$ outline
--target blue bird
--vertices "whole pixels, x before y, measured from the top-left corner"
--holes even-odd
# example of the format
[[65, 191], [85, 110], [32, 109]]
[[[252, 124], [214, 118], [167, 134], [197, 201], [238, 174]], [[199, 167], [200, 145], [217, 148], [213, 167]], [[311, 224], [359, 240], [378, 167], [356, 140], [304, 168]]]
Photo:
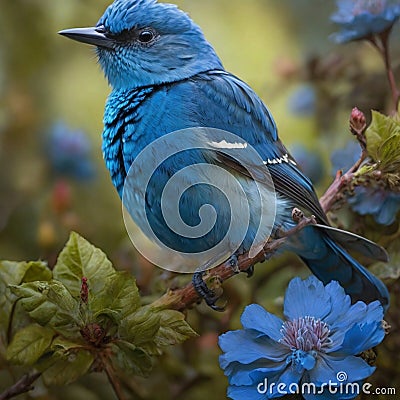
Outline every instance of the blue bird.
[[[110, 172], [112, 181], [121, 197], [129, 168], [141, 151], [156, 140], [169, 133], [188, 128], [204, 127], [219, 129], [233, 133], [255, 149], [268, 169], [276, 191], [275, 222], [272, 228], [273, 236], [280, 229], [289, 229], [293, 227], [292, 211], [295, 207], [315, 216], [318, 224], [306, 227], [285, 243], [284, 250], [295, 252], [324, 284], [337, 279], [354, 301], [368, 302], [379, 300], [385, 308], [389, 302], [389, 295], [385, 285], [344, 250], [358, 250], [371, 258], [386, 260], [387, 256], [384, 250], [372, 242], [353, 234], [330, 227], [328, 220], [320, 205], [311, 182], [301, 171], [279, 138], [274, 120], [264, 103], [248, 85], [225, 70], [213, 47], [206, 40], [199, 26], [174, 5], [150, 0], [117, 0], [107, 8], [95, 27], [70, 29], [58, 32], [66, 37], [95, 46], [99, 62], [112, 88], [105, 109], [103, 139], [103, 152], [106, 165]], [[211, 190], [203, 185], [192, 186], [182, 197], [179, 207], [183, 220], [192, 227], [199, 224], [199, 209], [205, 204], [213, 204], [217, 214], [215, 225], [208, 233], [199, 238], [187, 238], [177, 235], [164, 221], [160, 203], [163, 185], [182, 167], [197, 164], [211, 163], [231, 172], [239, 179], [244, 190], [251, 200], [254, 188], [254, 178], [241, 165], [221, 151], [195, 149], [165, 162], [157, 170], [146, 189], [146, 214], [157, 237], [170, 247], [183, 252], [200, 252], [221, 240], [231, 215], [226, 201], [217, 190]], [[241, 252], [248, 251], [255, 235], [258, 206], [250, 201], [251, 215], [248, 232], [240, 247]], [[214, 307], [213, 301], [207, 300]]]

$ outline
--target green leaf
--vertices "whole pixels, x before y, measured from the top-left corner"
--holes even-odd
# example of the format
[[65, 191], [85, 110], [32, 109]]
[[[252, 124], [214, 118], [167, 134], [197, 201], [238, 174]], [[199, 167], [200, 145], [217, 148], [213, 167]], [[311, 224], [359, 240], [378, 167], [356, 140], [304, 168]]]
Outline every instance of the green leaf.
[[190, 326], [186, 321], [184, 315], [178, 311], [172, 310], [163, 310], [159, 312], [161, 317], [160, 322], [160, 328], [155, 337], [155, 343], [159, 346], [165, 346], [178, 344], [183, 342], [189, 338], [197, 336], [197, 334]]
[[78, 300], [73, 298], [65, 286], [60, 282], [53, 280], [48, 282], [39, 281], [35, 282], [24, 283], [18, 286], [10, 285], [10, 289], [17, 297], [21, 298], [20, 302], [23, 307], [36, 322], [43, 326], [47, 325], [56, 331], [67, 336], [75, 336], [80, 327], [83, 323], [79, 309], [79, 304]]
[[0, 264], [0, 342], [5, 346], [7, 345], [8, 335], [10, 328], [12, 314], [14, 315], [13, 326], [24, 320], [23, 310], [19, 307], [14, 307], [17, 297], [9, 290], [8, 285], [11, 284], [17, 285], [22, 282], [26, 282], [30, 280], [37, 279], [46, 280], [51, 279], [52, 274], [46, 263], [38, 261], [34, 262], [23, 262], [1, 261]]
[[372, 111], [372, 121], [366, 132], [368, 153], [375, 162], [378, 163], [381, 170], [389, 171], [397, 171], [400, 166], [400, 122], [395, 118], [381, 114], [375, 111]]
[[91, 301], [89, 305], [95, 316], [99, 316], [105, 314], [111, 317], [117, 323], [122, 319], [135, 312], [140, 307], [140, 297], [135, 278], [125, 272], [118, 272], [106, 279], [104, 289]]
[[42, 281], [48, 281], [52, 279], [52, 272], [49, 268], [46, 262], [36, 261], [34, 262], [28, 262], [28, 268], [22, 280], [22, 282]]
[[102, 251], [91, 244], [76, 233], [72, 232], [68, 241], [65, 247], [61, 252], [53, 271], [53, 277], [63, 283], [74, 297], [78, 297], [80, 294], [82, 276], [88, 279], [89, 292], [93, 298], [103, 291], [106, 280], [114, 274], [115, 270], [110, 262]]
[[51, 349], [56, 351], [60, 350], [60, 349], [65, 351], [68, 350], [75, 349], [83, 347], [83, 343], [78, 343], [74, 341], [69, 340], [66, 338], [61, 336], [57, 336], [53, 341], [51, 345]]
[[123, 373], [131, 374], [136, 375], [147, 377], [152, 369], [152, 361], [150, 356], [146, 352], [130, 343], [125, 341], [117, 341], [111, 345], [113, 353], [112, 361], [114, 368], [118, 370]]
[[23, 282], [27, 282], [35, 280], [50, 280], [52, 276], [52, 273], [45, 262], [40, 261], [24, 262], [0, 261], [0, 281], [7, 285], [9, 284], [13, 284], [17, 285]]
[[42, 377], [45, 384], [49, 386], [52, 385], [66, 385], [75, 381], [79, 378], [87, 373], [93, 363], [94, 359], [91, 353], [86, 350], [81, 349], [74, 351], [68, 351], [56, 353], [54, 354], [55, 362], [43, 372]]
[[36, 324], [31, 324], [16, 333], [7, 349], [7, 360], [14, 364], [27, 365], [33, 365], [44, 353], [49, 347], [52, 341], [54, 335], [54, 331]]
[[151, 355], [157, 355], [161, 354], [161, 347], [181, 343], [189, 338], [197, 335], [185, 320], [184, 315], [178, 311], [159, 309], [150, 306], [146, 306], [141, 308], [135, 313], [121, 322], [119, 334], [121, 338], [144, 350]]
[[160, 321], [161, 317], [158, 312], [154, 312], [149, 306], [141, 307], [141, 308], [127, 318], [123, 319], [120, 324], [120, 330], [119, 328], [120, 337], [134, 344], [143, 348], [144, 344], [150, 342], [154, 342], [154, 338], [160, 327]]

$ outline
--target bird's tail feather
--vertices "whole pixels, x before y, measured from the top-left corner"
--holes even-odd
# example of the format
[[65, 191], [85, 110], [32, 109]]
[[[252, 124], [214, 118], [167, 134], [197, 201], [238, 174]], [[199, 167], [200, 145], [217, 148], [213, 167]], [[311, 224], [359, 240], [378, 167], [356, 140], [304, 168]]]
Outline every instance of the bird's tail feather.
[[313, 273], [317, 277], [326, 284], [333, 280], [338, 281], [345, 290], [351, 296], [353, 303], [360, 300], [368, 303], [375, 300], [379, 300], [384, 308], [387, 308], [389, 301], [389, 294], [385, 285], [376, 277], [345, 251], [331, 236], [324, 232], [313, 227], [308, 227], [303, 229], [303, 233], [307, 236], [306, 240], [311, 246], [306, 249], [295, 249], [296, 253], [301, 257]]
[[388, 262], [388, 255], [385, 249], [377, 244], [363, 237], [353, 233], [326, 225], [314, 224], [313, 226], [326, 232], [334, 241], [338, 243], [343, 247], [348, 250], [355, 251], [364, 256], [374, 260]]

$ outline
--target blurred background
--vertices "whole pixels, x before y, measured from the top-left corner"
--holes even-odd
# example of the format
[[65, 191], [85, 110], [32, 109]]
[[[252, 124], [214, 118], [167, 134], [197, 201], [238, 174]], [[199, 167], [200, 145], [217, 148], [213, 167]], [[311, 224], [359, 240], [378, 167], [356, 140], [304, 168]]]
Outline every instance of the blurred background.
[[[136, 277], [142, 293], [156, 298], [168, 287], [180, 284], [183, 278], [163, 273], [138, 255], [129, 240], [123, 222], [120, 201], [103, 163], [101, 151], [102, 118], [105, 101], [110, 90], [97, 63], [93, 48], [57, 36], [57, 31], [68, 28], [94, 25], [110, 2], [102, 0], [0, 0], [0, 259], [21, 260], [42, 259], [53, 265], [71, 230], [75, 230], [106, 252], [117, 268], [131, 271]], [[332, 167], [331, 158], [333, 150], [344, 148], [353, 139], [348, 131], [348, 120], [352, 107], [357, 106], [369, 117], [371, 109], [387, 111], [390, 97], [382, 62], [375, 50], [364, 42], [339, 46], [328, 40], [335, 27], [328, 19], [335, 9], [334, 0], [184, 0], [175, 2], [201, 26], [228, 70], [249, 83], [267, 104], [275, 118], [282, 139], [314, 182], [320, 195], [329, 186], [336, 168], [340, 168], [341, 157]], [[123, 382], [137, 399], [219, 399], [224, 398], [227, 383], [218, 366], [217, 335], [223, 331], [239, 327], [239, 317], [245, 304], [256, 301], [274, 312], [280, 313], [283, 293], [289, 279], [295, 275], [307, 276], [308, 272], [296, 258], [287, 255], [256, 269], [255, 277], [249, 280], [241, 276], [226, 285], [225, 292], [229, 303], [228, 310], [221, 315], [202, 307], [189, 312], [189, 321], [201, 336], [179, 347], [167, 350], [148, 380], [128, 378]], [[40, 384], [25, 398], [78, 399], [114, 399], [103, 376], [94, 374], [65, 389], [53, 388], [49, 390]], [[400, 362], [389, 358], [388, 353], [400, 350], [399, 339], [393, 340], [382, 349], [381, 365], [373, 379], [382, 386], [399, 380]], [[391, 47], [397, 73], [400, 59], [400, 37], [398, 27], [393, 31]], [[0, 391], [13, 381], [0, 356]], [[399, 226], [372, 228], [370, 238], [377, 240], [389, 229], [396, 232]], [[341, 223], [345, 226], [354, 220], [343, 217]]]

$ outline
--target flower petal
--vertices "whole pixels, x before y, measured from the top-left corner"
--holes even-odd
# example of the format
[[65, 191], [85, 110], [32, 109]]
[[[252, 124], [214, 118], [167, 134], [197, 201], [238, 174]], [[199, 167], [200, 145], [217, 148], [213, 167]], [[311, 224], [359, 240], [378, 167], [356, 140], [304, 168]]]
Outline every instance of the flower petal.
[[[384, 315], [384, 311], [382, 306], [379, 301], [375, 301], [367, 305], [363, 302], [359, 301], [339, 315], [336, 315], [335, 321], [330, 324], [331, 329], [332, 333], [332, 339], [335, 332], [344, 332], [344, 333], [353, 328], [354, 324], [362, 324], [371, 323], [383, 320]], [[336, 351], [339, 347], [340, 343], [337, 339], [335, 342], [336, 347], [330, 351]], [[331, 320], [331, 316], [327, 316], [326, 321]], [[336, 307], [341, 305], [339, 304], [334, 306]]]
[[400, 4], [389, 4], [385, 2], [381, 2], [345, 0], [337, 0], [338, 11], [332, 15], [331, 20], [341, 27], [341, 31], [332, 36], [336, 42], [344, 43], [353, 40], [366, 39], [372, 35], [381, 33], [390, 28], [397, 20], [400, 14]]
[[299, 278], [292, 279], [285, 294], [284, 307], [284, 315], [291, 320], [306, 316], [311, 316], [317, 319], [323, 320], [329, 313], [331, 309], [331, 303], [330, 294], [325, 289], [324, 284], [314, 276], [311, 276], [304, 281]]
[[334, 326], [338, 319], [343, 315], [347, 313], [351, 306], [351, 300], [350, 296], [346, 294], [342, 286], [336, 281], [332, 281], [325, 286], [325, 290], [329, 295], [331, 299], [331, 309], [329, 314], [325, 317], [324, 322], [331, 326]]
[[269, 379], [276, 376], [278, 374], [279, 376], [287, 366], [286, 361], [279, 362], [272, 362], [263, 360], [261, 361], [257, 361], [248, 365], [237, 363], [232, 363], [225, 369], [224, 374], [229, 377], [229, 383], [237, 386], [246, 385], [254, 385], [252, 384], [263, 382], [265, 378]]
[[343, 342], [338, 352], [339, 354], [354, 355], [359, 354], [364, 351], [368, 350], [381, 343], [385, 336], [385, 333], [381, 321], [379, 321], [366, 324], [357, 324], [352, 327], [346, 334], [344, 338]]
[[[309, 372], [309, 381], [315, 383], [318, 387], [325, 383], [325, 384], [329, 384], [330, 382], [338, 384], [342, 383], [355, 382], [362, 380], [370, 376], [374, 372], [375, 368], [368, 365], [364, 360], [359, 357], [351, 356], [339, 358], [332, 357], [329, 355], [325, 355], [319, 359], [315, 368]], [[345, 376], [345, 380], [341, 378]]]
[[246, 307], [241, 317], [241, 323], [245, 329], [252, 329], [262, 333], [266, 335], [277, 342], [281, 339], [282, 335], [280, 331], [283, 325], [283, 321], [279, 318], [272, 314], [266, 311], [264, 308], [257, 304], [252, 304]]
[[[309, 390], [305, 391], [302, 394], [305, 400], [346, 400], [355, 399], [359, 393], [362, 393], [362, 389], [363, 381], [355, 382], [347, 386], [343, 386], [343, 389], [341, 391], [340, 387], [332, 387], [329, 391], [329, 387], [319, 388], [313, 392], [313, 390]], [[324, 389], [322, 393], [321, 394], [321, 389]]]
[[294, 368], [288, 367], [278, 378], [274, 383], [276, 384], [271, 386], [272, 380], [268, 382], [268, 397], [280, 397], [287, 394], [291, 394], [291, 388], [294, 384], [298, 384], [303, 375], [303, 372], [300, 372]]
[[257, 360], [264, 359], [278, 362], [284, 360], [288, 354], [288, 349], [278, 343], [267, 337], [257, 338], [255, 331], [245, 330], [238, 330], [225, 333], [219, 337], [219, 346], [226, 353], [220, 356], [220, 363], [222, 368], [225, 368], [228, 363], [237, 362], [244, 364], [249, 364]]

